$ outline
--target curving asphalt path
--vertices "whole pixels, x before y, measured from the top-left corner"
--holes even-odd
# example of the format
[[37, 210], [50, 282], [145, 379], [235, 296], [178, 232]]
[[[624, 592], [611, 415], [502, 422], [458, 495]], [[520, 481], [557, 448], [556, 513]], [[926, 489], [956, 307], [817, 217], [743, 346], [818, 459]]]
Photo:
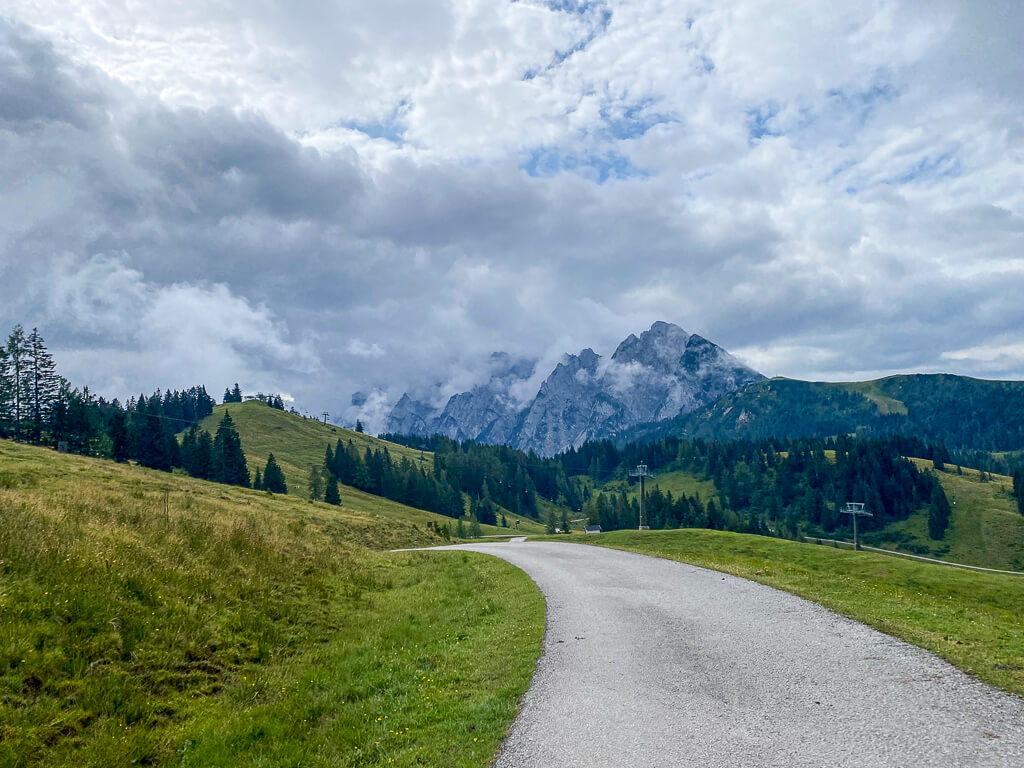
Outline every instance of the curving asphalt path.
[[900, 766], [1024, 766], [1024, 700], [998, 691], [966, 675], [931, 654], [789, 594], [742, 579], [680, 563], [624, 552], [568, 543], [514, 542], [450, 547], [498, 556], [527, 572], [547, 599], [547, 626], [542, 657], [519, 714], [494, 764], [495, 768], [620, 768], [781, 766]]

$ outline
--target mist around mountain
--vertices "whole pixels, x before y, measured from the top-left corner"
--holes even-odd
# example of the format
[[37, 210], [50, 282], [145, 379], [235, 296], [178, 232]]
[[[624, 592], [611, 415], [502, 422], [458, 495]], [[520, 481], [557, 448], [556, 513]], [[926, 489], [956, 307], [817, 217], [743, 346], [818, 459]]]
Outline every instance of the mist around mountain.
[[525, 402], [516, 395], [535, 372], [535, 363], [498, 353], [492, 356], [492, 375], [486, 383], [452, 396], [440, 413], [405, 393], [391, 413], [387, 425], [388, 433], [419, 435], [439, 434], [455, 439], [507, 445], [547, 457], [590, 440], [616, 436], [638, 424], [675, 417], [716, 401], [721, 395], [765, 378], [710, 341], [668, 322], [655, 322], [648, 331], [627, 337], [608, 359], [588, 348], [577, 354], [567, 354], [543, 382], [536, 394]]

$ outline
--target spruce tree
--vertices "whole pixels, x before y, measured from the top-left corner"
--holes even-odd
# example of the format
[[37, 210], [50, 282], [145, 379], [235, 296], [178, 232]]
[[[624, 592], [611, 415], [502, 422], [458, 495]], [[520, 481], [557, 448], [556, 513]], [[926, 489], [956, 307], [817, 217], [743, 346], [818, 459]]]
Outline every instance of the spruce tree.
[[361, 421], [357, 419], [357, 421], [355, 427], [355, 431], [359, 433], [363, 433], [364, 431], [364, 427]]
[[556, 533], [556, 526], [557, 528], [555, 513], [552, 508], [548, 513], [546, 523], [546, 533], [550, 535]]
[[228, 411], [225, 411], [214, 439], [214, 479], [219, 482], [245, 487], [250, 487], [250, 478], [244, 453], [243, 453], [239, 436]]
[[319, 501], [323, 500], [324, 494], [324, 478], [319, 468], [315, 465], [310, 466], [308, 489], [309, 493], [309, 498], [314, 501]]
[[563, 533], [567, 534], [571, 533], [569, 521], [567, 515], [567, 510], [563, 508], [561, 519], [561, 528]]
[[469, 532], [470, 538], [482, 538], [482, 531], [480, 523], [478, 518], [475, 516], [471, 518], [471, 522]]
[[0, 437], [6, 436], [13, 425], [12, 409], [13, 401], [13, 380], [11, 369], [10, 357], [5, 346], [0, 346]]
[[9, 399], [10, 430], [14, 437], [19, 439], [23, 437], [24, 425], [28, 421], [29, 383], [27, 372], [28, 364], [28, 352], [27, 338], [21, 325], [15, 326], [8, 338], [6, 348], [10, 387]]
[[929, 537], [935, 540], [942, 540], [945, 536], [950, 520], [951, 508], [940, 484], [936, 480], [933, 486], [932, 495], [929, 507], [928, 527], [929, 531]]
[[277, 463], [273, 453], [269, 453], [268, 460], [263, 475], [263, 489], [267, 490], [273, 493], [287, 494], [287, 489], [285, 478], [282, 471]]
[[264, 482], [262, 477], [260, 468], [257, 467], [255, 476], [253, 480], [252, 487], [255, 490], [264, 490]]
[[328, 475], [325, 485], [324, 500], [326, 503], [339, 506], [341, 505], [341, 499], [337, 479], [332, 475]]

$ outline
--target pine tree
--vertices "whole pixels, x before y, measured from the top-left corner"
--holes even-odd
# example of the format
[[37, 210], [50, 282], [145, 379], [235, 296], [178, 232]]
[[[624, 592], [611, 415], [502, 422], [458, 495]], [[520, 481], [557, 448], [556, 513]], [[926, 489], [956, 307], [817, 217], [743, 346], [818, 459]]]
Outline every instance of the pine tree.
[[214, 439], [214, 479], [219, 482], [245, 487], [250, 487], [250, 478], [244, 453], [241, 446], [241, 442], [228, 411], [225, 412]]
[[252, 487], [255, 490], [264, 490], [264, 482], [262, 477], [260, 468], [257, 467], [255, 476], [253, 480]]
[[555, 513], [553, 509], [549, 511], [547, 516], [546, 527], [546, 533], [550, 535], [556, 533], [556, 526], [557, 528]]
[[929, 537], [935, 540], [942, 540], [945, 536], [949, 524], [951, 513], [951, 508], [945, 494], [936, 480], [933, 486], [932, 495], [929, 507], [928, 527], [929, 531]]
[[364, 427], [361, 421], [357, 419], [357, 421], [355, 427], [355, 431], [359, 433], [363, 433], [364, 431]]
[[326, 480], [324, 496], [324, 501], [329, 504], [340, 506], [341, 504], [341, 499], [337, 479], [332, 475], [328, 475]]
[[459, 517], [457, 521], [455, 537], [462, 539], [466, 538], [466, 531], [463, 519], [462, 517]]
[[0, 438], [6, 435], [13, 425], [13, 419], [12, 412], [14, 387], [10, 357], [5, 346], [0, 346]]
[[310, 467], [308, 488], [309, 492], [309, 498], [314, 501], [319, 501], [323, 500], [324, 494], [324, 481], [323, 476], [319, 468], [312, 464]]
[[569, 521], [567, 515], [567, 510], [563, 508], [561, 519], [561, 529], [563, 533], [567, 534], [571, 533]]
[[263, 489], [267, 490], [273, 493], [287, 494], [287, 488], [285, 478], [282, 471], [277, 463], [273, 453], [269, 453], [267, 463], [263, 475]]
[[478, 518], [472, 516], [469, 532], [470, 538], [482, 538], [482, 531], [480, 523]]
[[15, 326], [8, 338], [6, 349], [10, 391], [9, 396], [9, 404], [10, 429], [15, 438], [22, 438], [25, 424], [29, 415], [29, 383], [27, 373], [29, 352], [26, 337], [21, 324]]

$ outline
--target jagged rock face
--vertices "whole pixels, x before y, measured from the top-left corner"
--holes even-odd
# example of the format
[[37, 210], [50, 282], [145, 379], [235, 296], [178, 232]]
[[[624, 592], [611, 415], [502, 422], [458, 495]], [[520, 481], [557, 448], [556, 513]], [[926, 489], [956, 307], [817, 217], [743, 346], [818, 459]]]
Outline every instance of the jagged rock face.
[[417, 435], [425, 435], [430, 434], [430, 423], [433, 419], [433, 410], [428, 404], [413, 400], [408, 394], [404, 394], [389, 414], [385, 431], [396, 434]]
[[[525, 359], [514, 359], [505, 353], [493, 353], [489, 362], [491, 377], [486, 383], [475, 387], [468, 392], [453, 395], [439, 414], [426, 404], [411, 400], [405, 394], [388, 419], [388, 431], [399, 432], [391, 426], [412, 426], [414, 431], [404, 433], [421, 435], [440, 434], [458, 440], [474, 439], [499, 445], [508, 441], [517, 423], [522, 404], [511, 395], [511, 388], [531, 377], [536, 362]], [[414, 417], [409, 415], [410, 407], [407, 402], [416, 405]], [[416, 416], [423, 417], [417, 422]]]
[[533, 450], [542, 455], [552, 455], [569, 446], [577, 446], [599, 434], [605, 435], [614, 432], [628, 417], [622, 403], [608, 397], [604, 391], [599, 369], [600, 356], [586, 348], [578, 355], [568, 355], [542, 385], [537, 396], [523, 413], [511, 443], [515, 447], [525, 451]]
[[[520, 410], [509, 392], [513, 383], [523, 381], [531, 375], [524, 368], [502, 363], [489, 383], [452, 397], [442, 413], [435, 419], [425, 418], [417, 434], [440, 433], [458, 439], [475, 439], [484, 442], [502, 444], [548, 456], [590, 440], [611, 437], [637, 424], [668, 419], [710, 403], [724, 394], [764, 378], [709, 341], [669, 323], [658, 322], [639, 336], [630, 335], [607, 361], [589, 348], [576, 355], [567, 355], [543, 383], [535, 398]], [[411, 404], [404, 395], [388, 423], [412, 423]]]

